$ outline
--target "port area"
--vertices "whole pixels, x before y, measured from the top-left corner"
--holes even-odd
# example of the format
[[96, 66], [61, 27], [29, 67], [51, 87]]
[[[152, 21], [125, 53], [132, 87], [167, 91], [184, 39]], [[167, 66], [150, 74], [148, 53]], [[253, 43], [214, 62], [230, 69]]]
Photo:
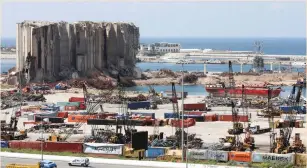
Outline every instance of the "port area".
[[[222, 54], [212, 53], [198, 53], [192, 52], [190, 53], [167, 53], [163, 55], [156, 55], [152, 56], [142, 55], [137, 55], [137, 58], [142, 62], [148, 62], [171, 63], [177, 63], [182, 64], [180, 63], [189, 64], [205, 64], [203, 63], [212, 64], [224, 64], [229, 62], [227, 61], [232, 61], [234, 65], [235, 64], [252, 64], [254, 54], [238, 54], [226, 53]], [[264, 58], [264, 62], [267, 64], [276, 64], [289, 65], [294, 62], [292, 61], [302, 62], [306, 62], [306, 57], [303, 55], [273, 55], [263, 54], [265, 55], [260, 55]]]
[[[208, 121], [209, 122], [198, 122], [193, 126], [189, 127], [188, 130], [189, 134], [195, 133], [200, 138], [204, 141], [205, 144], [210, 145], [214, 144], [219, 141], [219, 138], [224, 137], [227, 130], [233, 126], [232, 121], [216, 121], [212, 122]], [[82, 90], [74, 88], [67, 91], [57, 91], [56, 93], [44, 95], [47, 103], [67, 102], [70, 97], [83, 97]], [[149, 113], [154, 113], [156, 119], [164, 119], [164, 113], [172, 113], [172, 104], [170, 103], [158, 105], [158, 109], [146, 109], [130, 110], [134, 112]], [[253, 135], [257, 146], [258, 147], [257, 152], [269, 152], [270, 144], [270, 138], [269, 133], [263, 133], [265, 134]], [[259, 125], [263, 128], [269, 128], [268, 118], [257, 116], [257, 112], [261, 110], [256, 108], [249, 108], [247, 112], [251, 114], [250, 122], [254, 125]], [[90, 136], [91, 132], [92, 126], [84, 123], [80, 129], [82, 130], [82, 134], [74, 134], [66, 140], [72, 142], [81, 142], [84, 140], [84, 136]], [[231, 107], [222, 106], [216, 107], [212, 106], [210, 111], [207, 111], [206, 114], [211, 115], [215, 114], [222, 115], [231, 115]], [[25, 115], [20, 117], [17, 126], [19, 130], [29, 129], [36, 124], [28, 124], [24, 125], [24, 123], [29, 122], [28, 118]], [[118, 112], [120, 104], [114, 104], [104, 103], [103, 108], [105, 112], [116, 113]], [[204, 96], [188, 96], [184, 100], [185, 103], [193, 103], [202, 102], [207, 98]], [[5, 120], [9, 122], [12, 115], [13, 108], [9, 108], [1, 111], [1, 120]], [[34, 131], [32, 132], [28, 132], [28, 138], [22, 141], [35, 141], [41, 137], [40, 131]], [[160, 126], [159, 131], [164, 133], [166, 135], [173, 135], [175, 131], [175, 128], [167, 125], [165, 126]], [[150, 135], [154, 130], [154, 126], [134, 126], [139, 131], [148, 131]], [[301, 139], [307, 139], [307, 134], [305, 129], [299, 128], [293, 128], [293, 132], [301, 134]], [[131, 92], [127, 92], [127, 96], [128, 95], [132, 97], [137, 95], [140, 93]], [[45, 139], [51, 135], [51, 131], [50, 133], [43, 133]], [[74, 124], [74, 122], [69, 122], [66, 117], [65, 123]], [[276, 117], [274, 121], [281, 120], [280, 117]], [[95, 90], [90, 90], [91, 93], [95, 92]], [[102, 128], [106, 128], [103, 126], [96, 126]], [[183, 109], [179, 105], [179, 110]], [[76, 111], [72, 112], [72, 114], [78, 112]], [[146, 96], [146, 92], [142, 94]], [[239, 115], [242, 113], [240, 110]], [[304, 127], [307, 125], [304, 123]], [[178, 102], [180, 103], [180, 99]]]

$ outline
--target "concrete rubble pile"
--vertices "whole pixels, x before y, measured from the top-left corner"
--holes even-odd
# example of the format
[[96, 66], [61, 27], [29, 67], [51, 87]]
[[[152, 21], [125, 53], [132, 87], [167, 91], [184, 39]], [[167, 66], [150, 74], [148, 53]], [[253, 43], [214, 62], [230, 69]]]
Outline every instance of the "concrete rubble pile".
[[[25, 21], [17, 24], [17, 71], [23, 71], [28, 81], [36, 81], [49, 80], [51, 81], [67, 79], [74, 79], [80, 77], [87, 77], [88, 73], [94, 70], [96, 71], [107, 72], [109, 76], [114, 76], [118, 74], [131, 76], [136, 75], [135, 69], [136, 55], [138, 51], [139, 41], [139, 28], [131, 23], [125, 23], [119, 22], [115, 23], [107, 22], [95, 22], [83, 21], [71, 23], [63, 22]], [[29, 55], [34, 58], [27, 62]]]
[[160, 69], [160, 71], [158, 71], [155, 75], [156, 78], [173, 77], [174, 79], [176, 76], [176, 75], [172, 70], [168, 69]]

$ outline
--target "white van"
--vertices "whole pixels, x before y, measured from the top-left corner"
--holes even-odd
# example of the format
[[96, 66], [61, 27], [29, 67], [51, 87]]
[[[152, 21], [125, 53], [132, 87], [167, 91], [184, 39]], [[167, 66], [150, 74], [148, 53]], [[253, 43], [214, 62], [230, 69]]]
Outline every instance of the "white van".
[[89, 166], [90, 162], [89, 164], [89, 159], [87, 158], [75, 158], [68, 163], [70, 167], [71, 166], [85, 166], [85, 167]]

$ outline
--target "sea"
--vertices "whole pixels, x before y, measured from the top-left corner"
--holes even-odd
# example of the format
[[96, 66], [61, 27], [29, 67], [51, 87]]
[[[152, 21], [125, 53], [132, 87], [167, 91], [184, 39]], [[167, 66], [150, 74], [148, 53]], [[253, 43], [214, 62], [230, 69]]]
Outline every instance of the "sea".
[[[209, 49], [222, 50], [245, 51], [255, 51], [255, 41], [260, 41], [262, 45], [262, 50], [265, 54], [278, 55], [306, 55], [306, 38], [166, 38], [158, 38], [148, 37], [146, 38], [140, 38], [140, 43], [150, 44], [151, 43], [159, 42], [180, 43], [182, 48], [189, 49]], [[144, 71], [148, 69], [151, 70], [158, 70], [164, 68], [170, 69], [174, 71], [181, 71], [183, 67], [179, 64], [169, 63], [137, 63], [137, 67]], [[190, 95], [207, 95], [206, 91], [202, 85], [185, 85], [184, 89], [189, 92]], [[228, 65], [226, 64], [219, 65], [213, 64], [207, 64], [207, 72], [221, 72], [228, 71]], [[1, 60], [1, 73], [6, 72], [17, 64], [14, 59], [7, 59], [5, 60]], [[185, 64], [183, 68], [187, 71], [201, 72], [204, 69], [203, 64]], [[15, 46], [16, 42], [15, 38], [1, 38], [1, 46], [8, 47]], [[134, 87], [127, 88], [127, 90], [136, 91], [147, 91], [149, 87], [145, 86], [136, 86]], [[160, 91], [171, 90], [171, 86], [167, 85], [165, 86], [161, 85], [159, 86], [154, 86], [155, 89], [160, 92]], [[281, 94], [282, 97], [289, 95], [291, 87], [283, 87], [283, 91]], [[251, 65], [243, 65], [243, 71], [246, 72], [251, 69]], [[233, 65], [234, 72], [240, 72], [240, 65]], [[296, 69], [292, 70], [296, 72], [304, 72], [306, 68], [300, 68]], [[273, 70], [279, 69], [279, 65], [274, 65]], [[265, 69], [270, 69], [270, 65], [265, 65]], [[303, 90], [303, 95], [306, 95], [306, 89]], [[287, 66], [283, 66], [280, 68], [288, 68]]]

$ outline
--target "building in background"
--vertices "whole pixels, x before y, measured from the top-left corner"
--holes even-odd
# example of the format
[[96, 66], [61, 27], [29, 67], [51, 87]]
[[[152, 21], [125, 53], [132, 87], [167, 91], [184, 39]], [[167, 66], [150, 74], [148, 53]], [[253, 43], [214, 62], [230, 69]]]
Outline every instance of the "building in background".
[[161, 43], [145, 44], [141, 44], [140, 47], [140, 54], [145, 55], [159, 55], [169, 53], [179, 53], [181, 48], [181, 45], [177, 43], [173, 43], [159, 42]]

